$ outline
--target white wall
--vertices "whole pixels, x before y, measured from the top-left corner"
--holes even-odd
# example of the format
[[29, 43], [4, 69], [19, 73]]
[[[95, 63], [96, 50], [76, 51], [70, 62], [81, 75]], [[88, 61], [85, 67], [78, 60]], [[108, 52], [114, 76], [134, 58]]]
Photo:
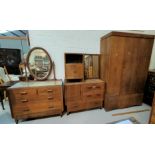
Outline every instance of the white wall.
[[[56, 69], [56, 78], [64, 79], [64, 53], [67, 52], [72, 53], [70, 52], [89, 53], [100, 53], [100, 38], [107, 33], [111, 31], [109, 30], [83, 30], [85, 31], [79, 30], [53, 30], [30, 30], [29, 33], [31, 47], [37, 47], [37, 46], [45, 48], [49, 53], [52, 59], [55, 63]], [[155, 69], [155, 49], [154, 47], [153, 58], [151, 59], [151, 63], [150, 67]], [[155, 34], [155, 31], [147, 31], [143, 32], [140, 33], [152, 34]]]

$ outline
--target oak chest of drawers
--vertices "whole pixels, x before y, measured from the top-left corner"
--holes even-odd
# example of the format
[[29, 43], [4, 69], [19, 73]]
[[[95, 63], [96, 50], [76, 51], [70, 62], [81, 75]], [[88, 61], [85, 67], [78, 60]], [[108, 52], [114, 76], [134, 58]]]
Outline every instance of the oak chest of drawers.
[[16, 84], [8, 89], [9, 98], [9, 102], [10, 104], [12, 117], [17, 121], [20, 119], [25, 119], [30, 118], [41, 117], [46, 116], [59, 114], [62, 115], [63, 109], [63, 102], [62, 85], [62, 81], [37, 81], [33, 82], [20, 82]]
[[88, 109], [97, 108], [102, 108], [103, 104], [104, 96], [104, 81], [97, 79], [95, 80], [87, 80], [83, 82], [76, 82], [68, 83], [66, 82], [64, 86], [65, 88], [65, 103], [67, 107], [67, 114], [69, 114], [71, 112], [79, 111]]

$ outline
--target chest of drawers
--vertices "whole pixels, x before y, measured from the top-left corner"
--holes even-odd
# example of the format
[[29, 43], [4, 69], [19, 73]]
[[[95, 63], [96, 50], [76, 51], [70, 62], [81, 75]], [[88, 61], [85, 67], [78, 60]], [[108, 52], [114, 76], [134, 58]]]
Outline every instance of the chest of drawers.
[[65, 103], [67, 107], [67, 113], [78, 111], [90, 109], [95, 108], [102, 108], [104, 99], [104, 81], [100, 80], [96, 79], [98, 80], [87, 80], [83, 82], [67, 83], [65, 83]]
[[49, 81], [43, 82], [38, 81], [34, 82], [20, 82], [9, 88], [8, 91], [9, 97], [9, 101], [11, 109], [12, 116], [16, 121], [20, 119], [25, 119], [30, 118], [41, 117], [46, 116], [59, 114], [62, 115], [63, 109], [63, 102], [62, 85], [62, 81]]

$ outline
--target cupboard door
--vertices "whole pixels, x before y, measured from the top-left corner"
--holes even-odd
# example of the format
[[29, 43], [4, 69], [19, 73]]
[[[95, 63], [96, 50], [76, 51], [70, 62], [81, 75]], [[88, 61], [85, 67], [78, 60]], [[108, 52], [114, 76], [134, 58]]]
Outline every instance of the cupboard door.
[[72, 101], [81, 99], [81, 85], [77, 85], [79, 84], [75, 85], [77, 84], [73, 85], [65, 85], [65, 99], [69, 101]]
[[65, 65], [65, 69], [66, 79], [83, 79], [84, 75], [84, 69], [83, 64], [77, 63], [73, 64], [75, 63], [70, 63], [72, 64], [67, 64]]
[[124, 52], [125, 50], [123, 65], [121, 88], [121, 94], [129, 94], [142, 93], [144, 89], [145, 81], [146, 81], [149, 64], [150, 60], [151, 52], [152, 51], [150, 47], [148, 49], [147, 45], [148, 46], [147, 40], [149, 39], [137, 38], [125, 38], [125, 47]]
[[108, 63], [109, 63], [108, 65], [107, 82], [106, 80], [107, 84], [106, 86], [107, 90], [107, 94], [110, 95], [119, 95], [120, 93], [121, 80], [122, 72], [123, 61], [124, 53], [124, 37], [114, 37], [116, 36], [110, 38], [112, 39], [110, 40], [111, 44], [111, 48], [109, 49], [110, 55]]

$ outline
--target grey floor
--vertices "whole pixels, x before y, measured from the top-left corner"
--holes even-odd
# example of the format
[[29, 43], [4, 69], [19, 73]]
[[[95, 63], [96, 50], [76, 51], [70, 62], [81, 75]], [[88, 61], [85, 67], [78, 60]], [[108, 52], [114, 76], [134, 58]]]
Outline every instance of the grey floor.
[[[107, 112], [103, 109], [98, 109], [80, 112], [72, 113], [69, 115], [64, 114], [63, 117], [57, 116], [48, 117], [39, 119], [35, 119], [28, 121], [20, 121], [19, 124], [104, 124], [109, 123], [120, 120], [128, 118], [133, 117], [139, 122], [142, 124], [147, 124], [149, 120], [150, 115], [150, 111], [143, 112], [130, 114], [126, 115], [118, 116], [112, 116], [112, 114], [120, 113], [124, 112], [128, 112], [137, 110], [141, 110], [150, 109], [151, 111], [151, 107], [145, 104], [141, 105], [143, 106], [137, 106], [129, 108], [123, 109], [115, 110], [108, 112]], [[5, 106], [5, 110], [2, 110], [2, 108], [0, 105], [0, 124], [15, 124], [14, 118], [13, 120], [11, 117], [10, 108], [7, 100], [4, 104]]]

